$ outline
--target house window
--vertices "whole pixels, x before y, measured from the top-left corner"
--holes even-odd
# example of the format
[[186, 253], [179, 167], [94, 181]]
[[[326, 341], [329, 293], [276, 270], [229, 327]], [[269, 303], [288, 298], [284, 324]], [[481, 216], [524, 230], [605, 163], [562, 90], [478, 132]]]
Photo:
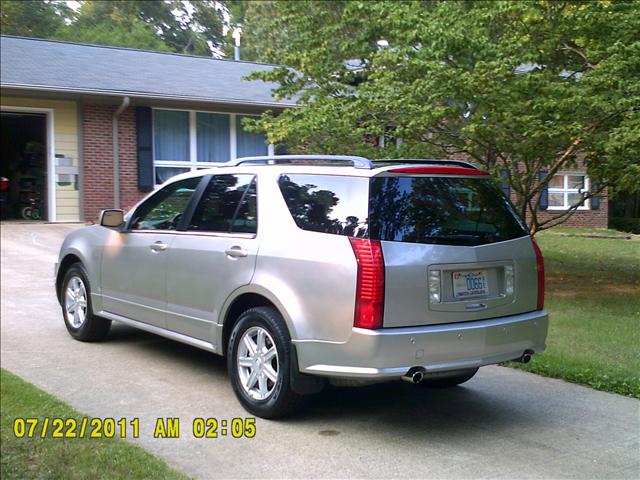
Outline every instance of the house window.
[[589, 200], [583, 200], [589, 189], [589, 180], [586, 175], [577, 173], [569, 173], [567, 174], [558, 174], [553, 176], [548, 185], [548, 209], [555, 210], [566, 210], [579, 203], [578, 210], [585, 210], [589, 208]]
[[259, 134], [245, 131], [242, 123], [242, 119], [251, 117], [245, 115], [237, 115], [236, 117], [237, 145], [237, 156], [240, 158], [250, 156], [262, 156], [267, 155], [267, 147], [266, 140], [263, 134]]
[[209, 112], [160, 109], [153, 109], [153, 153], [155, 172], [155, 182], [158, 186], [175, 175], [200, 168], [209, 168], [236, 158], [247, 156], [266, 155], [268, 150], [264, 135], [246, 132], [241, 120], [249, 115]]

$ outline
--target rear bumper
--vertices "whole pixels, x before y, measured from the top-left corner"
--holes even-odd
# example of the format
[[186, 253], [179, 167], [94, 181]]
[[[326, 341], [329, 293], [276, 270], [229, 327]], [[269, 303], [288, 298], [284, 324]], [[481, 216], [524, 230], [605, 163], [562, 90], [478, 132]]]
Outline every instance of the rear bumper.
[[540, 352], [544, 350], [548, 326], [548, 314], [543, 310], [511, 316], [470, 322], [414, 327], [373, 330], [354, 328], [348, 341], [341, 343], [307, 340], [294, 340], [296, 347], [300, 372], [308, 374], [334, 377], [367, 378], [371, 379], [400, 377], [413, 367], [422, 367], [428, 372], [445, 372], [497, 363], [521, 357], [525, 350]]

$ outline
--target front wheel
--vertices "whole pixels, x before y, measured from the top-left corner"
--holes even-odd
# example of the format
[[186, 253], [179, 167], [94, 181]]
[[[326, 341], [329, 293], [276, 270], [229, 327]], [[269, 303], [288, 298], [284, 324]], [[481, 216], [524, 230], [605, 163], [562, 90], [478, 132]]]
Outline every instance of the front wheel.
[[426, 379], [421, 382], [420, 385], [430, 388], [447, 388], [456, 386], [465, 382], [471, 379], [477, 372], [479, 368], [470, 369], [461, 371], [449, 377], [445, 377]]
[[291, 358], [291, 340], [285, 322], [277, 311], [268, 307], [255, 307], [243, 313], [234, 327], [229, 340], [227, 355], [228, 369], [234, 391], [239, 401], [247, 411], [263, 418], [275, 418], [284, 416], [296, 408], [301, 397], [292, 390], [290, 378]]
[[62, 312], [66, 327], [71, 336], [77, 340], [90, 342], [103, 340], [107, 335], [112, 321], [93, 315], [91, 306], [90, 287], [87, 273], [81, 263], [75, 263], [67, 270], [62, 284], [61, 301]]

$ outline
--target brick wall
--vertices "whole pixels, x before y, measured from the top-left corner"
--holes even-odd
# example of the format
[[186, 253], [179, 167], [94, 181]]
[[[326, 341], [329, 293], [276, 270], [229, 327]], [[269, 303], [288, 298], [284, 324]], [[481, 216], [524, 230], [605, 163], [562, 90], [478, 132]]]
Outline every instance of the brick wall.
[[[82, 113], [83, 137], [82, 155], [83, 163], [83, 208], [84, 220], [88, 222], [95, 222], [101, 209], [114, 207], [113, 188], [112, 125], [112, 116], [118, 106], [92, 105], [84, 105]], [[120, 190], [120, 207], [126, 210], [146, 194], [137, 190], [137, 165], [135, 115], [133, 108], [128, 108], [121, 115], [119, 119]]]

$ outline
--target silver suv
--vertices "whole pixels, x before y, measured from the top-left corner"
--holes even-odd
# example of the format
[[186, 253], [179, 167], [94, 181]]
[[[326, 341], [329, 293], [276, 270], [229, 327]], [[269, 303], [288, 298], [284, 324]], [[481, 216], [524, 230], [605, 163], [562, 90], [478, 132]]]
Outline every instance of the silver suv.
[[113, 320], [226, 356], [231, 382], [238, 399], [249, 412], [269, 419], [289, 412], [304, 395], [320, 391], [327, 380], [344, 385], [401, 379], [425, 386], [453, 386], [469, 380], [481, 366], [511, 360], [528, 361], [533, 353], [544, 350], [549, 316], [544, 310], [544, 273], [541, 252], [493, 178], [464, 161], [372, 161], [359, 157], [317, 156], [277, 156], [238, 159], [215, 168], [175, 176], [125, 214], [120, 210], [103, 210], [99, 224], [71, 232], [62, 245], [56, 271], [57, 293], [68, 332], [79, 341], [104, 340]]

